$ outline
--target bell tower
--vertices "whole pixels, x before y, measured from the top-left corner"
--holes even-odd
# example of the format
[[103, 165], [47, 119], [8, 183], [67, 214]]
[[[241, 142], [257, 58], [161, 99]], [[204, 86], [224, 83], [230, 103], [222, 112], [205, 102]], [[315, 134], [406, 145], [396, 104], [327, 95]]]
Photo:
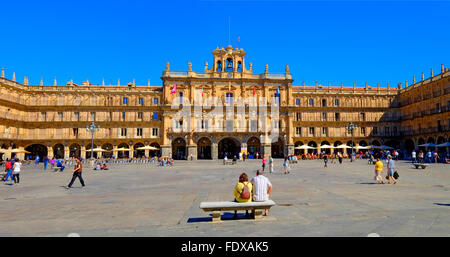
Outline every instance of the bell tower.
[[245, 67], [245, 58], [246, 52], [242, 49], [235, 48], [233, 51], [233, 46], [229, 45], [225, 48], [222, 47], [220, 50], [218, 47], [211, 53], [214, 55], [214, 63], [212, 69], [208, 71], [217, 72], [239, 72], [243, 73], [249, 71]]

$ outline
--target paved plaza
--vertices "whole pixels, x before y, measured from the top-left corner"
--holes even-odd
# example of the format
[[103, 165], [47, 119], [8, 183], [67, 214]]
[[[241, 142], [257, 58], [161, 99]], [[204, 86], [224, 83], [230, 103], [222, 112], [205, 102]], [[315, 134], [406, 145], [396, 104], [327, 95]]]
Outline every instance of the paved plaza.
[[85, 166], [83, 174], [87, 186], [83, 189], [77, 180], [70, 191], [64, 188], [71, 179], [71, 166], [61, 173], [29, 167], [22, 171], [20, 185], [14, 185], [9, 182], [0, 184], [0, 236], [66, 236], [71, 233], [77, 233], [82, 236], [230, 236], [242, 235], [259, 236], [353, 236], [364, 237], [374, 232], [382, 236], [450, 236], [450, 165], [433, 164], [425, 170], [412, 168], [411, 164], [402, 161], [398, 161], [399, 183], [395, 185], [375, 185], [373, 167], [363, 160], [352, 163], [346, 160], [343, 164], [329, 164], [329, 168], [325, 169], [321, 160], [300, 161], [292, 166], [291, 174], [282, 175], [282, 159], [275, 159], [275, 174], [266, 173], [274, 186], [271, 198], [278, 204], [272, 208], [269, 216], [260, 221], [245, 219], [243, 215], [237, 220], [231, 220], [232, 213], [223, 213], [224, 222], [211, 224], [210, 216], [199, 208], [200, 202], [233, 200], [233, 189], [241, 172], [247, 172], [251, 178], [261, 162], [253, 160], [225, 166], [219, 161], [176, 161], [174, 167], [158, 167], [154, 164], [111, 165], [109, 171], [94, 171]]

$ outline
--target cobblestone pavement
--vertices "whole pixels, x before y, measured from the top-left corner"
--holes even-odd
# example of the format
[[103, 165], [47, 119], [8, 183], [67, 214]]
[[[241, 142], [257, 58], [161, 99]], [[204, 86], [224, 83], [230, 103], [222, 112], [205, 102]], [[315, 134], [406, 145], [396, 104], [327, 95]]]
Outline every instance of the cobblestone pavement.
[[26, 167], [21, 174], [21, 181], [18, 186], [6, 181], [0, 184], [0, 236], [66, 236], [72, 232], [84, 236], [235, 236], [245, 229], [246, 235], [257, 236], [365, 236], [374, 232], [382, 236], [450, 236], [450, 165], [433, 164], [425, 170], [412, 168], [411, 164], [401, 161], [397, 164], [400, 175], [399, 183], [395, 185], [375, 185], [373, 167], [364, 160], [358, 160], [353, 163], [346, 161], [342, 164], [329, 164], [329, 168], [324, 168], [321, 160], [303, 161], [292, 165], [291, 175], [282, 174], [282, 160], [278, 158], [275, 162], [275, 174], [266, 174], [275, 186], [271, 198], [278, 204], [272, 208], [269, 216], [258, 222], [242, 218], [231, 220], [231, 213], [224, 213], [222, 223], [211, 224], [209, 213], [204, 213], [199, 207], [200, 201], [232, 200], [234, 186], [241, 172], [247, 172], [251, 178], [261, 162], [252, 160], [232, 165], [223, 166], [220, 161], [177, 161], [174, 167], [157, 168], [155, 164], [114, 165], [109, 171], [94, 171], [85, 166], [83, 174], [87, 186], [83, 189], [77, 180], [70, 191], [64, 188], [71, 179], [70, 166], [63, 172], [43, 171], [42, 167], [36, 168]]

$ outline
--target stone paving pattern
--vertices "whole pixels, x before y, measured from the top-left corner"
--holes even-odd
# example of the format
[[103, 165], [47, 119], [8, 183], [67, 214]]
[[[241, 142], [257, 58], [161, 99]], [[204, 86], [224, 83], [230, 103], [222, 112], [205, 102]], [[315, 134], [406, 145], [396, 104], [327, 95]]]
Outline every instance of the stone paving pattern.
[[400, 175], [399, 183], [395, 185], [375, 185], [373, 167], [364, 160], [358, 160], [353, 163], [346, 161], [342, 164], [331, 164], [325, 169], [321, 160], [301, 161], [297, 164], [292, 164], [291, 174], [282, 175], [282, 159], [275, 159], [275, 174], [266, 173], [274, 186], [271, 198], [278, 204], [272, 208], [269, 216], [260, 221], [249, 220], [240, 215], [238, 220], [230, 220], [232, 213], [224, 213], [223, 223], [209, 224], [210, 215], [199, 208], [200, 201], [216, 201], [233, 200], [233, 189], [241, 172], [246, 172], [251, 178], [260, 166], [260, 160], [251, 160], [233, 165], [223, 166], [220, 161], [176, 161], [174, 167], [158, 167], [154, 164], [110, 166], [110, 171], [94, 171], [85, 165], [83, 175], [87, 186], [82, 189], [78, 179], [70, 191], [64, 188], [71, 179], [71, 166], [63, 172], [43, 171], [42, 167], [37, 168], [27, 167], [22, 171], [20, 185], [14, 185], [10, 182], [0, 184], [0, 236], [66, 236], [70, 233], [77, 233], [83, 236], [194, 236], [198, 237], [246, 235], [257, 236], [366, 236], [370, 233], [377, 233], [381, 236], [450, 236], [450, 165], [433, 164], [425, 170], [412, 168], [412, 164], [401, 161], [397, 164]]

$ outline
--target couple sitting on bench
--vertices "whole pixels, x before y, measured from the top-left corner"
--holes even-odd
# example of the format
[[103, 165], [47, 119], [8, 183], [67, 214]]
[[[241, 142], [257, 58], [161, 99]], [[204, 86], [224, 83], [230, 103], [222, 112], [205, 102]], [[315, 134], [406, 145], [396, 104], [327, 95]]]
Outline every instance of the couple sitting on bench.
[[[242, 173], [239, 177], [239, 181], [236, 185], [234, 191], [234, 198], [235, 196], [234, 202], [242, 203], [246, 203], [254, 201], [257, 202], [261, 202], [269, 200], [269, 196], [272, 190], [272, 185], [268, 178], [264, 176], [262, 170], [258, 170], [256, 173], [256, 177], [252, 178], [250, 182], [248, 181], [248, 177], [246, 173]], [[236, 209], [233, 218], [237, 218], [237, 212]], [[269, 215], [268, 214], [268, 209], [265, 209], [265, 216]], [[246, 216], [248, 216], [248, 210], [246, 210]]]

